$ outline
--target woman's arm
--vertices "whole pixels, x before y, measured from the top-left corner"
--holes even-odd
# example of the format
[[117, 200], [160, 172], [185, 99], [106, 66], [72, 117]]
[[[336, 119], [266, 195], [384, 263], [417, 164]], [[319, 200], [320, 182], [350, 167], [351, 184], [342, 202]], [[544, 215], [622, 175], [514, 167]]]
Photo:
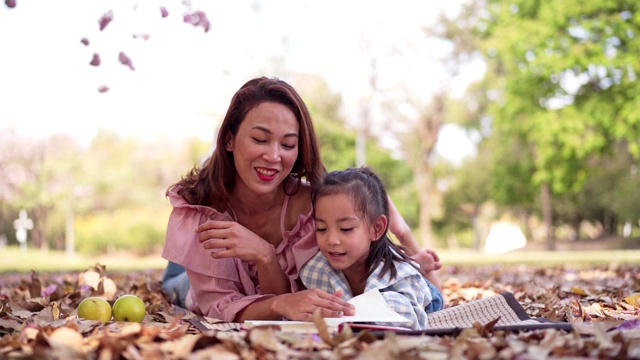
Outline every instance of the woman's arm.
[[274, 247], [270, 244], [237, 222], [231, 221], [223, 221], [209, 220], [195, 229], [199, 240], [207, 250], [214, 250], [211, 254], [212, 259], [236, 258], [256, 265], [261, 293], [278, 295], [288, 293], [292, 291], [289, 279], [280, 266]]
[[[234, 281], [227, 279], [203, 275], [187, 270], [192, 286], [191, 290], [197, 302], [194, 306], [205, 316], [231, 322], [242, 322], [246, 320], [280, 320], [284, 319], [304, 321], [312, 321], [312, 314], [318, 307], [324, 317], [339, 317], [343, 315], [353, 315], [355, 310], [353, 306], [341, 298], [341, 294], [333, 295], [317, 289], [305, 290], [294, 293], [278, 295], [264, 295], [258, 294], [246, 295], [242, 286], [243, 281]], [[218, 265], [230, 265], [222, 263]]]
[[441, 289], [441, 283], [435, 271], [439, 270], [442, 266], [440, 259], [435, 251], [427, 249], [421, 250], [419, 245], [412, 232], [411, 229], [397, 209], [391, 198], [388, 197], [390, 214], [389, 231], [395, 235], [414, 261], [419, 264], [421, 273], [433, 284], [439, 289]]
[[288, 294], [278, 295], [267, 299], [263, 301], [254, 302], [238, 313], [235, 319], [236, 322], [242, 322], [246, 320], [256, 320], [260, 319], [271, 320], [280, 320], [284, 318], [289, 320], [302, 321], [313, 321], [313, 314], [316, 309], [320, 309], [322, 317], [341, 317], [344, 315], [350, 316], [355, 315], [355, 308], [350, 304], [341, 298], [342, 293], [330, 294], [320, 289], [310, 289]]
[[413, 255], [421, 251], [420, 247], [411, 230], [411, 229], [397, 209], [391, 198], [388, 196], [390, 218], [389, 223], [389, 229], [392, 234], [396, 236], [405, 249], [408, 251], [409, 255]]

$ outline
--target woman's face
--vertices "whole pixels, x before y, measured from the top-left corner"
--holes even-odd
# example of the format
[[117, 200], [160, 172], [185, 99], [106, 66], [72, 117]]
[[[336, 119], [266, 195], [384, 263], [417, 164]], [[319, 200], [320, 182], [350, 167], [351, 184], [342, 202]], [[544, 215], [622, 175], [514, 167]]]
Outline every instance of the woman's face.
[[276, 191], [279, 185], [285, 180], [292, 170], [298, 156], [299, 134], [299, 123], [293, 112], [287, 107], [281, 104], [272, 102], [264, 102], [248, 112], [237, 133], [230, 142], [228, 150], [233, 152], [235, 166], [239, 180], [236, 185], [245, 186], [251, 191], [257, 194], [264, 194]]

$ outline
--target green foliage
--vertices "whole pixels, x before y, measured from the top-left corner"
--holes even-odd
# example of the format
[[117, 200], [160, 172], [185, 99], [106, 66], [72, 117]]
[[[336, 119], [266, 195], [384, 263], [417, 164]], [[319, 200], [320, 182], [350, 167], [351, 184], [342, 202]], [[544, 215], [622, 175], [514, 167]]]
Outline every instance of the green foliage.
[[76, 240], [77, 248], [82, 254], [89, 255], [126, 250], [141, 255], [157, 252], [164, 244], [166, 226], [171, 208], [167, 205], [163, 209], [144, 208], [121, 208], [111, 211], [94, 212], [78, 218], [76, 222]]
[[640, 6], [637, 2], [600, 0], [587, 3], [579, 1], [548, 2], [528, 0], [513, 1], [495, 0], [488, 3], [489, 15], [483, 23], [485, 40], [484, 44], [490, 70], [495, 76], [494, 87], [501, 96], [491, 109], [494, 119], [494, 127], [499, 133], [522, 138], [525, 145], [530, 148], [535, 166], [531, 179], [534, 185], [549, 182], [556, 194], [580, 190], [588, 179], [587, 166], [592, 156], [601, 154], [619, 141], [627, 142], [630, 152], [637, 156], [640, 133], [638, 117], [630, 108], [639, 103], [639, 85], [636, 77], [640, 70], [636, 57], [640, 48], [640, 23], [636, 20]]

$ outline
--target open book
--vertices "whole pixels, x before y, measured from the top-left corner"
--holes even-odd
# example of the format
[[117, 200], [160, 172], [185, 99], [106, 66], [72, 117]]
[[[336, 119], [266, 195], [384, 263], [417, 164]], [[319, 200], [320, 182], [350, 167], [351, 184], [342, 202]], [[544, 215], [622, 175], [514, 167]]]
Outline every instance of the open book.
[[[340, 325], [346, 323], [391, 323], [408, 322], [408, 320], [393, 310], [386, 302], [380, 293], [378, 289], [373, 289], [351, 299], [348, 302], [355, 306], [356, 311], [354, 316], [345, 316], [338, 318], [324, 318], [325, 322], [330, 330], [336, 331]], [[315, 326], [312, 322], [294, 321], [275, 321], [253, 320], [248, 320], [244, 322], [244, 327], [247, 328], [264, 325], [277, 325], [284, 329], [291, 331], [308, 332], [316, 332]], [[372, 328], [385, 328], [403, 330], [407, 328], [388, 327], [371, 325]]]

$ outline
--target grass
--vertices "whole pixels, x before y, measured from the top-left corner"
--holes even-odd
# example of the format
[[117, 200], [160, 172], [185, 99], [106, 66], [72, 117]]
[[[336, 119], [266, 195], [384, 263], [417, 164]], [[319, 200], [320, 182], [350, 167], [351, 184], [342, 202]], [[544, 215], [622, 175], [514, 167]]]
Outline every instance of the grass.
[[[46, 252], [30, 248], [26, 253], [15, 247], [8, 247], [0, 250], [0, 273], [25, 273], [33, 270], [39, 272], [82, 271], [98, 263], [106, 266], [108, 271], [131, 271], [163, 269], [167, 262], [158, 253], [142, 257], [123, 254], [108, 256], [89, 257], [80, 255], [70, 256], [63, 252], [50, 250]], [[480, 253], [469, 250], [439, 250], [438, 253], [444, 265], [463, 265], [474, 266], [502, 264], [507, 265], [560, 265], [564, 264], [579, 265], [591, 265], [616, 263], [621, 264], [640, 264], [640, 250], [579, 250], [549, 252], [543, 251], [518, 251], [502, 254], [492, 254]]]
[[458, 250], [454, 251], [437, 251], [444, 265], [493, 265], [497, 264], [514, 265], [524, 264], [525, 265], [557, 265], [568, 264], [575, 265], [622, 264], [633, 264], [640, 265], [640, 250], [573, 250], [551, 251], [517, 251], [501, 254], [492, 254], [480, 253], [469, 250]]
[[104, 255], [95, 257], [85, 256], [78, 254], [71, 256], [62, 251], [43, 251], [36, 249], [28, 249], [25, 253], [17, 247], [8, 247], [0, 250], [0, 273], [23, 273], [32, 271], [45, 272], [82, 271], [89, 267], [98, 264], [105, 265], [107, 270], [112, 271], [128, 271], [162, 269], [166, 266], [167, 261], [158, 254], [154, 254], [142, 257], [125, 254], [120, 254], [113, 256]]

